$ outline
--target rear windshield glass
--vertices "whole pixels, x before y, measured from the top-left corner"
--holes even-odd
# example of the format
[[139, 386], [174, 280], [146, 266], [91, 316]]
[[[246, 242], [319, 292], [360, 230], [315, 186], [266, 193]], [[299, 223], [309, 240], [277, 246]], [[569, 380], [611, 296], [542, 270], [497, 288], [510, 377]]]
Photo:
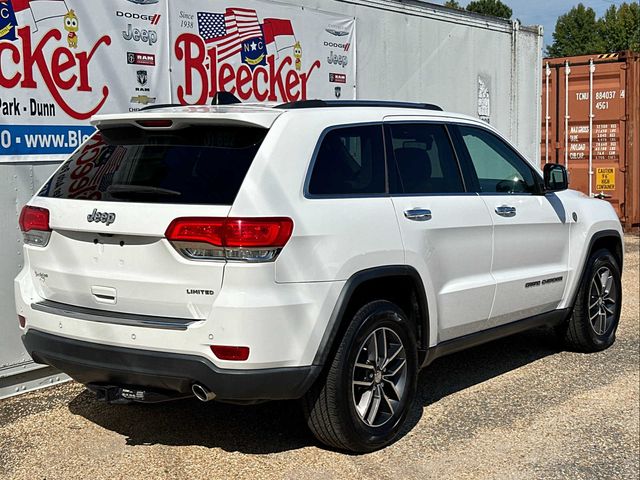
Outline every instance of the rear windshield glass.
[[76, 152], [63, 164], [39, 192], [39, 196], [56, 198], [128, 202], [189, 204], [213, 204], [228, 205], [232, 204], [256, 153], [267, 132], [263, 128], [218, 126], [196, 126], [170, 131], [150, 131], [132, 126], [99, 130]]

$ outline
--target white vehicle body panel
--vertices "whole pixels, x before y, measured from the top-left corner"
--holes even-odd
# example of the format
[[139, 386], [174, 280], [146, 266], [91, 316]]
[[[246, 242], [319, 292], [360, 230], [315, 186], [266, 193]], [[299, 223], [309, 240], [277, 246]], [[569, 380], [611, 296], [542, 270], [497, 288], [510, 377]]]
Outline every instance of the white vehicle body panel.
[[[551, 193], [543, 196], [539, 195], [481, 195], [489, 211], [494, 225], [493, 236], [493, 258], [491, 270], [497, 285], [496, 295], [489, 324], [495, 326], [556, 309], [562, 298], [567, 277], [569, 254], [568, 244], [570, 224], [562, 206]], [[516, 207], [516, 214], [512, 217], [504, 217], [496, 214], [496, 208], [506, 205]], [[531, 283], [549, 281], [554, 281], [535, 286], [526, 287]]]
[[[496, 283], [491, 271], [493, 225], [482, 200], [478, 195], [435, 196], [394, 196], [393, 201], [403, 237], [407, 264], [415, 267], [421, 276], [428, 295], [430, 326], [430, 338], [433, 346], [438, 342], [476, 332], [485, 328], [490, 315], [496, 289]], [[431, 220], [423, 222], [412, 221], [404, 217], [404, 212], [415, 208], [425, 208], [432, 212]]]

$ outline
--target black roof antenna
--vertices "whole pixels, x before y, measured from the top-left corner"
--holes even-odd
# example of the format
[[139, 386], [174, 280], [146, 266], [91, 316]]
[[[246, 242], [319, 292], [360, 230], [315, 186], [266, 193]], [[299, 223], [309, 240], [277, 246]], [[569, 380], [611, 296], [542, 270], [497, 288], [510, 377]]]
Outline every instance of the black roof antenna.
[[228, 92], [222, 91], [218, 91], [214, 96], [212, 100], [211, 105], [228, 105], [242, 103], [239, 99], [232, 94]]

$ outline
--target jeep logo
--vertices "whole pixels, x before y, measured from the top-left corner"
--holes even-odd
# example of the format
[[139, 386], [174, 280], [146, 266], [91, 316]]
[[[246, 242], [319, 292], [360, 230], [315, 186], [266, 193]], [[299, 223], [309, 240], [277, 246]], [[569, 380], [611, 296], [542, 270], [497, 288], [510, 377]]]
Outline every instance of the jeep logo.
[[345, 55], [336, 55], [332, 50], [327, 58], [327, 63], [329, 64], [338, 65], [344, 68], [349, 63], [348, 61], [348, 57]]
[[116, 217], [116, 213], [104, 212], [99, 212], [95, 208], [92, 213], [87, 216], [87, 222], [105, 223], [107, 227], [114, 222]]
[[141, 42], [146, 43], [150, 46], [157, 42], [157, 35], [156, 31], [152, 30], [143, 29], [135, 28], [130, 24], [128, 24], [127, 29], [122, 31], [122, 35], [125, 40], [130, 41]]

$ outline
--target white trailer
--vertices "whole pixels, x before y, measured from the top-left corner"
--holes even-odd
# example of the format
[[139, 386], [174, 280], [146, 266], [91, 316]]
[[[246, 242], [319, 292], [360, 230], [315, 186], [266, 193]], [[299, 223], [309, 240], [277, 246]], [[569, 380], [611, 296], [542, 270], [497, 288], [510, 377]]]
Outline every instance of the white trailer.
[[[539, 159], [542, 31], [541, 27], [523, 27], [518, 22], [478, 15], [416, 0], [304, 0], [280, 2], [280, 6], [289, 5], [355, 18], [355, 97], [361, 99], [385, 99], [435, 103], [448, 110], [476, 116], [492, 124], [514, 142], [531, 159]], [[23, 204], [31, 197], [58, 165], [62, 158], [47, 157], [47, 162], [35, 157], [31, 160], [0, 162], [0, 243], [2, 250], [0, 257], [0, 398], [67, 380], [66, 376], [32, 362], [22, 347], [14, 306], [13, 279], [22, 267], [22, 248], [18, 217]], [[167, 0], [165, 13], [170, 14], [183, 6], [176, 0]], [[206, 1], [207, 8], [225, 9], [230, 2]], [[133, 4], [122, 0], [113, 0], [123, 8]], [[113, 26], [114, 34], [119, 35], [119, 26]], [[4, 126], [0, 119], [0, 138]]]

